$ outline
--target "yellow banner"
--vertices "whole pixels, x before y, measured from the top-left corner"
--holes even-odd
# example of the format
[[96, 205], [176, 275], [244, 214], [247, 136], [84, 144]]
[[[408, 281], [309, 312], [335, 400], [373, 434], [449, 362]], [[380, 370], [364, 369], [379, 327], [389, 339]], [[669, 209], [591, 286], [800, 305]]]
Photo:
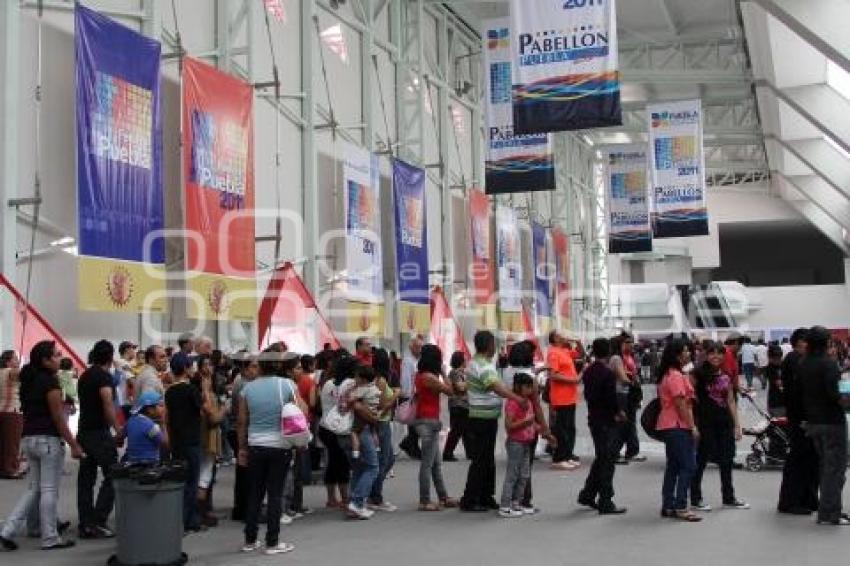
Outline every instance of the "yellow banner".
[[79, 309], [89, 311], [120, 312], [124, 313], [163, 312], [168, 308], [165, 298], [166, 284], [164, 266], [95, 257], [80, 256], [78, 266], [79, 298]]
[[385, 314], [384, 305], [351, 301], [347, 301], [346, 328], [347, 333], [359, 336], [382, 337], [385, 335]]
[[427, 335], [430, 330], [430, 304], [421, 304], [405, 302], [399, 302], [399, 325], [400, 333], [405, 334], [418, 334]]
[[500, 328], [503, 332], [510, 333], [524, 333], [525, 331], [522, 318], [522, 312], [508, 312], [500, 311]]
[[195, 272], [186, 274], [189, 278], [187, 282], [187, 318], [199, 320], [219, 320], [254, 321], [257, 316], [257, 295], [256, 280], [252, 278], [239, 278], [207, 273], [199, 273]]

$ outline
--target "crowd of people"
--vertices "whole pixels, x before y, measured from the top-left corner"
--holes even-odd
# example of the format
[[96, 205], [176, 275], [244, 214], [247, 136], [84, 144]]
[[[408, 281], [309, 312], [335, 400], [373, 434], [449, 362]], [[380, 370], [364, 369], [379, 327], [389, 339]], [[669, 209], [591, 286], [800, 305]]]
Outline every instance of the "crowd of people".
[[[711, 509], [700, 488], [708, 462], [718, 464], [723, 507], [747, 510], [750, 505], [737, 497], [732, 479], [737, 442], [742, 436], [738, 405], [759, 377], [767, 389], [768, 410], [786, 420], [790, 440], [778, 505], [779, 513], [816, 514], [819, 524], [850, 525], [840, 505], [847, 458], [846, 390], [841, 384], [840, 348], [824, 328], [798, 329], [784, 344], [754, 344], [747, 338], [730, 337], [725, 343], [668, 339], [663, 345], [637, 345], [629, 333], [593, 340], [589, 352], [557, 330], [551, 333], [545, 358], [534, 341], [521, 341], [498, 353], [495, 335], [483, 329], [474, 336], [475, 356], [453, 352], [445, 372], [443, 351], [416, 335], [401, 358], [361, 337], [352, 352], [327, 347], [314, 356], [292, 353], [281, 341], [256, 354], [244, 350], [225, 357], [207, 337], [182, 336], [175, 349], [153, 344], [142, 351], [132, 342], [97, 341], [90, 350], [86, 369], [77, 378], [72, 364], [51, 340], [34, 345], [23, 368], [15, 351], [0, 354], [0, 475], [20, 479], [25, 465], [28, 485], [0, 531], [0, 546], [7, 551], [17, 550], [16, 535], [40, 536], [42, 549], [66, 549], [75, 543], [65, 535], [71, 524], [56, 516], [66, 454], [80, 461], [77, 479], [78, 538], [91, 539], [115, 537], [109, 523], [116, 495], [112, 479], [116, 464], [153, 465], [165, 460], [183, 462], [187, 473], [183, 493], [183, 528], [188, 534], [216, 527], [220, 518], [213, 512], [216, 478], [222, 466], [236, 465], [231, 520], [244, 522], [244, 552], [286, 553], [294, 547], [280, 538], [281, 526], [312, 512], [304, 504], [304, 488], [322, 468], [327, 507], [340, 509], [349, 519], [363, 520], [398, 509], [383, 494], [395, 462], [394, 422], [403, 420], [408, 429], [398, 448], [419, 461], [418, 510], [428, 513], [456, 507], [467, 513], [497, 512], [500, 517], [517, 518], [536, 514], [531, 472], [544, 442], [554, 470], [577, 471], [583, 464], [576, 452], [577, 408], [583, 393], [595, 453], [576, 503], [610, 516], [627, 512], [615, 502], [615, 468], [644, 461], [638, 434], [643, 396], [648, 367], [654, 372], [657, 391], [655, 414], [641, 424], [665, 444], [666, 466], [662, 483], [661, 516], [696, 523]], [[442, 462], [455, 460], [459, 445], [470, 463], [460, 498], [453, 498], [442, 474]], [[304, 416], [314, 440], [298, 444], [280, 423], [287, 412]], [[501, 420], [505, 431], [506, 471], [501, 490], [497, 492], [495, 452]], [[451, 422], [444, 446], [439, 446], [444, 420]], [[259, 536], [260, 523], [267, 525], [262, 543]], [[450, 415], [442, 415], [444, 396]], [[77, 415], [76, 434], [69, 423]]]

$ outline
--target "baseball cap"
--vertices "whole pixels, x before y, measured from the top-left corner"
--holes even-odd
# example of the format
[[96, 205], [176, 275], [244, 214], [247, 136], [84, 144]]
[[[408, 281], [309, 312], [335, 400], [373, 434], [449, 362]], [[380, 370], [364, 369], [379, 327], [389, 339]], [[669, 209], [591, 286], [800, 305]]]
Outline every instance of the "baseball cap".
[[192, 365], [192, 361], [189, 356], [182, 352], [177, 352], [172, 357], [170, 363], [171, 372], [175, 375], [180, 375], [187, 371]]
[[162, 395], [156, 391], [149, 390], [144, 392], [138, 399], [134, 407], [132, 408], [131, 413], [135, 415], [147, 407], [156, 406], [162, 403], [163, 399]]

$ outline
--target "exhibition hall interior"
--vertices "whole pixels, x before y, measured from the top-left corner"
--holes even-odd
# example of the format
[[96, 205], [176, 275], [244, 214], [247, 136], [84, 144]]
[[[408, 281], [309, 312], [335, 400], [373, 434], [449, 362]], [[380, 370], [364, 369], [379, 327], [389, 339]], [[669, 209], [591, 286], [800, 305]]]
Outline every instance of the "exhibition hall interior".
[[584, 562], [606, 566], [628, 561], [820, 564], [846, 556], [845, 476], [850, 454], [850, 0], [1, 0], [0, 5], [0, 555], [10, 564], [153, 566], [410, 562]]

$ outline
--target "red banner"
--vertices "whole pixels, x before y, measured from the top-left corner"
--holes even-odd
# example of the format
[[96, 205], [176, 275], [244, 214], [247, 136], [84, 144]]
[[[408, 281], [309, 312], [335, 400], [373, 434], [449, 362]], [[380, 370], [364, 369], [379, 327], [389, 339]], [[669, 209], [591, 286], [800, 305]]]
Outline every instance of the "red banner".
[[[28, 358], [30, 351], [35, 344], [43, 340], [52, 340], [56, 342], [58, 348], [62, 350], [65, 357], [71, 358], [76, 369], [82, 371], [87, 368], [83, 360], [53, 328], [49, 323], [31, 304], [27, 305], [23, 295], [0, 273], [0, 289], [5, 288], [14, 300], [14, 313], [15, 319], [14, 330], [15, 334], [12, 349], [16, 349], [22, 358]], [[26, 312], [26, 325], [24, 322]]]
[[524, 332], [522, 339], [530, 341], [536, 346], [534, 357], [534, 361], [537, 362], [542, 363], [545, 359], [538, 340], [534, 323], [532, 318], [526, 305], [523, 305], [522, 310], [522, 321]]
[[441, 288], [437, 287], [432, 291], [430, 300], [431, 312], [431, 342], [438, 346], [442, 352], [444, 360], [449, 360], [454, 351], [462, 351], [469, 360], [471, 353], [465, 341], [462, 329], [455, 318]]
[[564, 232], [557, 228], [552, 228], [552, 235], [553, 245], [556, 262], [556, 277], [557, 281], [556, 290], [556, 312], [560, 316], [562, 325], [570, 322], [570, 299], [569, 295], [570, 289], [569, 283], [570, 279], [569, 248], [569, 241], [567, 236]]
[[472, 250], [472, 267], [471, 276], [473, 283], [473, 295], [476, 305], [492, 304], [494, 300], [494, 287], [490, 219], [490, 201], [485, 193], [477, 189], [472, 189], [469, 194], [471, 242]]
[[186, 270], [225, 277], [196, 277], [201, 283], [192, 287], [208, 300], [207, 314], [220, 318], [244, 318], [250, 305], [250, 318], [255, 314], [256, 302], [227, 300], [226, 293], [237, 290], [251, 292], [255, 275], [255, 260], [253, 102], [252, 86], [205, 63], [186, 57], [183, 63], [183, 151], [185, 194]]
[[327, 322], [319, 311], [314, 299], [307, 289], [291, 264], [287, 263], [275, 271], [270, 281], [264, 298], [260, 306], [258, 318], [259, 348], [280, 341], [286, 342], [291, 351], [312, 354], [321, 350], [325, 344], [330, 344], [331, 348], [336, 349], [340, 347], [340, 343]]

